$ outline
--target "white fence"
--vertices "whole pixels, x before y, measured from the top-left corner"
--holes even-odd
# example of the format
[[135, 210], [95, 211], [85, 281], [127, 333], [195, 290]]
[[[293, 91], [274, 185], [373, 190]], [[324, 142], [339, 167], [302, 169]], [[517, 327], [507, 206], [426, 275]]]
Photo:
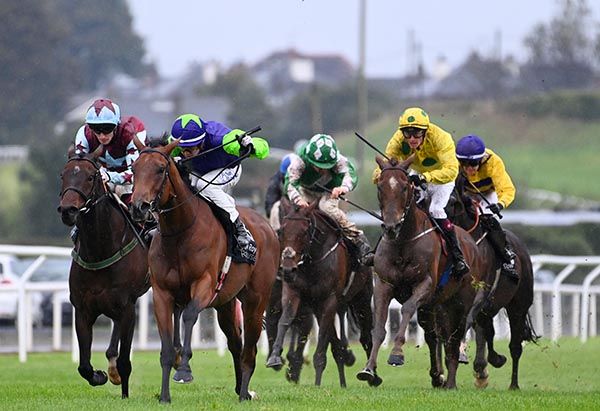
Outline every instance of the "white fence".
[[[588, 337], [597, 335], [597, 307], [600, 285], [594, 283], [600, 274], [600, 256], [567, 256], [537, 255], [532, 257], [534, 272], [539, 274], [543, 271], [547, 274], [552, 270], [558, 273], [545, 282], [536, 281], [534, 288], [534, 303], [531, 312], [534, 327], [539, 334], [546, 335], [549, 328], [551, 340], [555, 341], [562, 335], [579, 336], [583, 343]], [[33, 336], [33, 324], [29, 302], [31, 292], [48, 292], [53, 294], [52, 350], [62, 350], [62, 314], [60, 302], [56, 297], [61, 292], [68, 291], [68, 282], [29, 282], [30, 277], [48, 257], [70, 257], [71, 248], [0, 245], [0, 254], [10, 254], [20, 257], [37, 257], [24, 273], [20, 283], [0, 290], [18, 292], [18, 302], [17, 333], [19, 360], [26, 362], [28, 352], [36, 351]], [[138, 324], [134, 348], [143, 350], [158, 347], [158, 340], [150, 335], [151, 316], [149, 311], [151, 290], [138, 300]], [[212, 329], [210, 345], [218, 348], [220, 352], [224, 352], [226, 344], [216, 322], [216, 316], [208, 311], [206, 319]], [[505, 317], [500, 316], [496, 320], [498, 338], [506, 338], [508, 334]], [[202, 341], [199, 322], [194, 329], [192, 343], [195, 348], [207, 343]], [[73, 324], [71, 335], [73, 358], [75, 362], [78, 355], [75, 332]], [[264, 352], [266, 345], [266, 339], [263, 334], [260, 343]], [[422, 331], [417, 329], [415, 339], [422, 339]], [[393, 304], [390, 310], [399, 310], [399, 304]]]

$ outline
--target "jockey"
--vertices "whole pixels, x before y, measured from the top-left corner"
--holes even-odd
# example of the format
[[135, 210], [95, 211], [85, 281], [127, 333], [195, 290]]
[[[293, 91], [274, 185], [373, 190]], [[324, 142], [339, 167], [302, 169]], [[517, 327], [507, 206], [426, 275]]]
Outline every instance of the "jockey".
[[281, 160], [279, 168], [275, 174], [270, 178], [268, 187], [267, 188], [265, 196], [265, 212], [272, 228], [276, 230], [280, 228], [279, 215], [279, 210], [280, 200], [283, 195], [283, 189], [287, 170], [292, 161], [292, 159], [298, 157], [295, 153], [289, 153]]
[[[185, 114], [178, 117], [172, 126], [171, 137], [179, 140], [179, 146], [182, 157], [187, 158], [195, 157], [188, 162], [191, 173], [191, 185], [197, 189], [199, 193], [227, 212], [231, 221], [234, 226], [236, 239], [241, 252], [247, 256], [255, 256], [256, 246], [254, 239], [243, 223], [236, 208], [234, 198], [229, 194], [240, 179], [242, 172], [241, 164], [236, 161], [246, 150], [250, 149], [253, 157], [263, 159], [269, 155], [269, 145], [264, 139], [247, 135], [240, 139], [245, 132], [239, 129], [231, 129], [221, 123], [213, 121], [205, 121], [193, 114]], [[215, 149], [206, 156], [198, 156], [200, 152]]]
[[[403, 160], [414, 154], [414, 160], [410, 167], [409, 179], [415, 186], [422, 187], [430, 198], [429, 213], [442, 230], [450, 248], [450, 252], [455, 262], [453, 272], [456, 277], [460, 277], [470, 270], [464, 258], [452, 222], [448, 219], [444, 209], [448, 202], [454, 187], [459, 168], [455, 153], [455, 146], [451, 135], [440, 127], [430, 122], [429, 116], [422, 108], [413, 107], [405, 110], [399, 118], [399, 127], [388, 143], [386, 149], [386, 155], [391, 158]], [[378, 179], [380, 172], [378, 167], [373, 174], [374, 183]]]
[[97, 99], [89, 108], [86, 114], [86, 123], [79, 128], [75, 137], [75, 154], [84, 154], [93, 152], [101, 145], [102, 149], [99, 159], [102, 166], [100, 170], [104, 183], [127, 204], [130, 200], [133, 187], [133, 175], [131, 171], [131, 165], [139, 157], [139, 152], [134, 143], [134, 139], [136, 136], [143, 145], [146, 141], [146, 132], [145, 127], [141, 120], [134, 116], [129, 116], [121, 118], [119, 106], [108, 99]]
[[465, 175], [467, 182], [464, 189], [469, 196], [474, 197], [481, 194], [488, 206], [482, 209], [481, 221], [489, 231], [488, 239], [496, 252], [501, 258], [503, 262], [501, 272], [510, 278], [518, 281], [519, 275], [515, 268], [515, 254], [506, 240], [506, 235], [496, 217], [502, 209], [506, 208], [513, 202], [515, 195], [515, 187], [505, 168], [503, 160], [495, 153], [486, 147], [482, 139], [475, 135], [467, 135], [459, 140], [456, 147], [456, 156]]
[[[363, 232], [357, 228], [355, 224], [349, 221], [344, 211], [339, 208], [339, 196], [346, 194], [354, 189], [357, 183], [357, 177], [354, 165], [344, 156], [340, 154], [333, 138], [325, 134], [316, 134], [303, 146], [299, 150], [297, 156], [293, 157], [286, 174], [284, 191], [293, 203], [301, 207], [307, 207], [311, 201], [319, 200], [318, 207], [336, 220], [342, 229], [344, 234], [356, 247], [359, 253], [358, 257], [361, 263], [368, 265], [372, 264], [373, 253]], [[331, 194], [317, 187], [317, 183], [331, 190]]]
[[[108, 99], [96, 99], [87, 111], [84, 125], [80, 127], [75, 136], [75, 153], [79, 155], [93, 152], [101, 145], [103, 150], [98, 158], [101, 165], [100, 172], [103, 181], [110, 191], [114, 192], [125, 204], [129, 204], [133, 187], [133, 175], [131, 171], [131, 165], [139, 157], [139, 152], [134, 142], [136, 136], [142, 144], [146, 144], [146, 132], [145, 127], [141, 120], [134, 116], [128, 116], [121, 118], [119, 106]], [[77, 226], [73, 226], [70, 236], [74, 244], [77, 239], [78, 231]]]

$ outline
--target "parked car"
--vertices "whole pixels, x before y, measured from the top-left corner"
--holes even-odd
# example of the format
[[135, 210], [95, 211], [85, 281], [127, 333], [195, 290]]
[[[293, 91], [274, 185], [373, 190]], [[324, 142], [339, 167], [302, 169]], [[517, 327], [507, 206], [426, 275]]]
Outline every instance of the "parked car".
[[[0, 254], [0, 321], [7, 322], [12, 324], [16, 323], [18, 308], [18, 287], [21, 282], [21, 277], [28, 266], [16, 257], [8, 254]], [[33, 325], [40, 325], [42, 317], [41, 304], [43, 297], [41, 293], [37, 292], [30, 293]]]

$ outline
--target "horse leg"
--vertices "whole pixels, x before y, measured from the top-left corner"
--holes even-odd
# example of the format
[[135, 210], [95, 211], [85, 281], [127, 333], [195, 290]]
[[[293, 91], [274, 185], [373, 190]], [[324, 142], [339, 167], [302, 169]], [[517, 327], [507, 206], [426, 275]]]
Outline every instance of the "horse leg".
[[418, 321], [424, 332], [424, 337], [429, 349], [430, 359], [430, 369], [429, 373], [431, 378], [431, 383], [434, 388], [438, 388], [444, 386], [444, 372], [441, 363], [441, 345], [436, 332], [434, 315], [430, 309], [420, 308], [418, 312]]
[[527, 316], [527, 312], [513, 312], [515, 311], [507, 307], [507, 313], [508, 315], [511, 333], [511, 337], [509, 345], [512, 362], [512, 366], [511, 383], [508, 389], [517, 390], [520, 388], [518, 383], [519, 365], [520, 358], [523, 350], [522, 345], [524, 338], [523, 334], [526, 327]]
[[347, 354], [345, 349], [347, 348], [343, 343], [341, 339], [338, 338], [334, 330], [332, 330], [330, 344], [331, 342], [331, 351], [337, 366], [340, 384], [342, 388], [346, 387], [345, 371], [346, 357]]
[[340, 333], [341, 354], [343, 359], [346, 366], [350, 367], [355, 364], [356, 358], [352, 351], [349, 347], [346, 330], [346, 315], [348, 307], [345, 303], [344, 306], [338, 309], [338, 313]]
[[382, 383], [382, 379], [376, 374], [378, 352], [384, 340], [386, 333], [385, 327], [388, 315], [388, 310], [390, 302], [393, 296], [393, 287], [389, 284], [383, 282], [376, 276], [373, 294], [375, 317], [374, 325], [372, 333], [373, 341], [372, 349], [368, 360], [364, 369], [357, 374], [357, 379], [363, 381], [367, 381], [370, 386], [378, 386]]
[[111, 336], [110, 340], [109, 345], [105, 354], [108, 361], [108, 376], [111, 383], [115, 385], [120, 385], [122, 381], [117, 368], [117, 359], [119, 352], [119, 342], [120, 334], [121, 320], [113, 320], [113, 328], [111, 332]]
[[276, 369], [277, 370], [281, 369], [283, 365], [283, 361], [281, 357], [285, 335], [292, 322], [296, 316], [300, 302], [300, 295], [284, 284], [282, 296], [282, 313], [278, 323], [277, 336], [266, 364], [267, 367]]
[[119, 355], [116, 362], [118, 374], [120, 377], [121, 383], [122, 398], [129, 398], [129, 379], [131, 374], [132, 368], [130, 357], [135, 325], [135, 304], [131, 303], [126, 306], [122, 314], [120, 321], [120, 346]]
[[394, 345], [388, 359], [388, 364], [394, 366], [400, 366], [404, 364], [404, 358], [403, 349], [406, 339], [406, 332], [409, 322], [414, 315], [417, 309], [431, 292], [431, 277], [425, 277], [427, 278], [415, 287], [411, 296], [401, 307], [401, 319], [397, 333], [394, 339]]
[[266, 311], [265, 320], [265, 325], [267, 336], [269, 350], [268, 348], [269, 357], [271, 353], [273, 345], [277, 335], [277, 330], [278, 322], [281, 316], [282, 310], [281, 300], [282, 292], [282, 280], [276, 280], [272, 289], [269, 303]]
[[257, 395], [249, 390], [249, 382], [255, 370], [256, 364], [257, 345], [262, 329], [262, 318], [267, 302], [260, 294], [251, 292], [249, 289], [244, 295], [243, 305], [242, 303], [244, 326], [244, 340], [243, 349], [241, 355], [241, 362], [242, 378], [239, 396], [240, 401], [253, 399]]
[[486, 344], [484, 332], [483, 328], [477, 324], [475, 325], [476, 347], [476, 354], [475, 359], [473, 364], [475, 379], [475, 386], [478, 388], [486, 388], [488, 385], [488, 379], [489, 375], [486, 369], [487, 365], [486, 352]]
[[373, 347], [372, 331], [373, 329], [373, 315], [371, 307], [372, 289], [367, 292], [361, 292], [350, 302], [349, 307], [350, 311], [358, 324], [360, 331], [359, 341], [368, 358]]
[[236, 381], [235, 390], [236, 394], [240, 395], [240, 401], [241, 397], [243, 378], [242, 374], [241, 361], [242, 346], [241, 331], [238, 325], [239, 322], [236, 316], [236, 305], [238, 300], [233, 299], [223, 305], [217, 307], [218, 322], [221, 329], [226, 336], [228, 349], [230, 351], [233, 361]]
[[[193, 377], [191, 368], [189, 362], [193, 355], [191, 346], [192, 330], [197, 320], [200, 310], [199, 305], [193, 298], [181, 313], [183, 319], [184, 329], [184, 337], [183, 346], [180, 352], [180, 360], [173, 378], [174, 382], [186, 384], [193, 382]], [[178, 337], [179, 334], [178, 329], [179, 320], [175, 314], [175, 328], [174, 345], [176, 353], [177, 351], [177, 342], [181, 343]]]
[[157, 288], [153, 288], [153, 297], [154, 311], [161, 342], [160, 361], [162, 371], [161, 390], [159, 400], [162, 403], [171, 403], [170, 388], [170, 373], [175, 364], [176, 354], [174, 344], [174, 332], [173, 334], [174, 325], [173, 321], [174, 317], [174, 302], [172, 296], [166, 291]]
[[295, 326], [297, 329], [298, 338], [294, 352], [288, 354], [289, 367], [286, 373], [286, 378], [288, 381], [297, 383], [299, 380], [302, 367], [304, 363], [304, 352], [308, 339], [308, 338], [313, 326], [313, 317], [312, 310], [306, 305], [301, 305], [297, 316], [296, 317], [296, 322]]
[[[337, 300], [335, 294], [330, 294], [325, 300], [321, 302], [315, 310], [319, 325], [319, 330], [315, 352], [313, 355], [313, 365], [315, 369], [315, 386], [321, 386], [322, 375], [326, 367], [327, 359], [327, 348], [332, 339], [335, 334], [335, 320]], [[343, 358], [335, 358], [336, 363], [340, 374], [340, 385], [345, 388], [345, 379]]]
[[76, 331], [80, 353], [78, 370], [81, 376], [88, 381], [89, 384], [93, 386], [102, 385], [106, 383], [108, 379], [107, 374], [101, 370], [94, 370], [90, 362], [91, 356], [92, 330], [93, 323], [97, 317], [91, 318], [89, 314], [82, 311], [84, 310], [75, 309], [75, 313]]
[[480, 315], [478, 321], [481, 325], [484, 331], [485, 338], [487, 342], [488, 356], [487, 360], [489, 364], [496, 368], [500, 368], [505, 364], [507, 360], [505, 356], [497, 353], [494, 348], [494, 339], [495, 331], [493, 323], [493, 317], [486, 315]]
[[181, 329], [181, 319], [183, 310], [180, 306], [175, 306], [173, 314], [174, 316], [173, 320], [174, 328], [173, 343], [176, 354], [175, 361], [173, 368], [176, 370], [178, 369], [182, 359], [182, 353], [181, 332], [180, 327]]
[[463, 309], [459, 308], [453, 307], [447, 313], [449, 322], [446, 334], [446, 341], [444, 345], [445, 353], [445, 362], [448, 373], [448, 378], [444, 386], [446, 389], [456, 389], [456, 379], [461, 341], [464, 334], [465, 321]]

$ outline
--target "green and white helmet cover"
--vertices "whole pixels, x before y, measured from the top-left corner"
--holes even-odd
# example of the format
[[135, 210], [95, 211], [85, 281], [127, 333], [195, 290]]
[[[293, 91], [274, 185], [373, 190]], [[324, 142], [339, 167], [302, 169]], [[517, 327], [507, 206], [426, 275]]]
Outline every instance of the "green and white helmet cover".
[[305, 148], [304, 156], [308, 162], [319, 168], [328, 169], [333, 167], [336, 165], [338, 158], [338, 152], [336, 144], [332, 137], [330, 135], [322, 134], [315, 134], [309, 141]]

